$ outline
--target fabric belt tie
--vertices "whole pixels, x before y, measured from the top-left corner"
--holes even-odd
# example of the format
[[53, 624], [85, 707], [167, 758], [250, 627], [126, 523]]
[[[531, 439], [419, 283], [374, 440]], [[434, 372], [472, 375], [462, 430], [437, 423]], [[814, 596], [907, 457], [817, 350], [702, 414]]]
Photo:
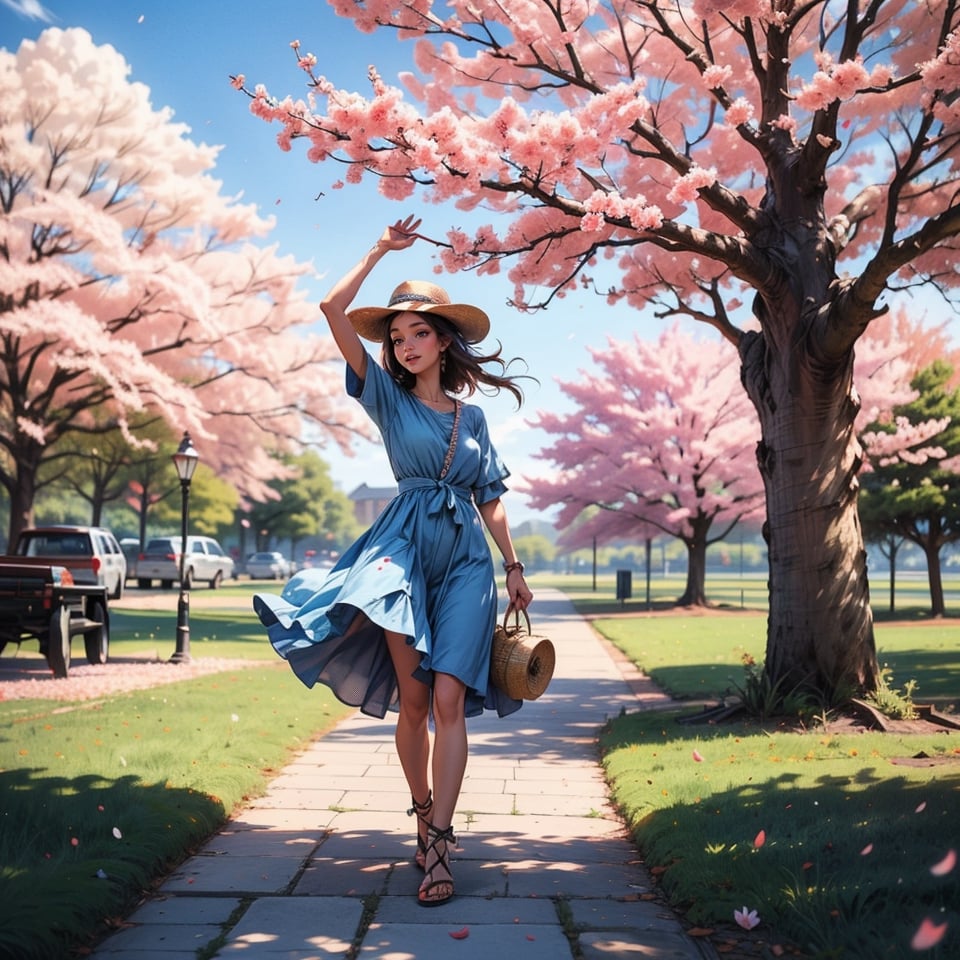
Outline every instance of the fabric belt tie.
[[432, 514], [438, 513], [445, 507], [453, 514], [457, 523], [462, 525], [463, 521], [460, 515], [460, 506], [471, 503], [471, 489], [454, 485], [447, 482], [430, 478], [415, 477], [399, 480], [399, 493], [403, 494], [417, 490], [429, 491], [434, 490], [440, 494], [435, 504], [431, 506], [428, 512]]

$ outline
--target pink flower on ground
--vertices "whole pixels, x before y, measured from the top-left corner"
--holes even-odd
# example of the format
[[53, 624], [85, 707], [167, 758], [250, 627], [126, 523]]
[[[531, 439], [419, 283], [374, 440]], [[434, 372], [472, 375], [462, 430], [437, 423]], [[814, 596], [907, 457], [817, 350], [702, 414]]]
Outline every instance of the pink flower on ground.
[[937, 945], [943, 938], [949, 925], [945, 922], [939, 926], [927, 917], [922, 922], [911, 940], [911, 948], [916, 951], [927, 950]]
[[693, 750], [692, 756], [694, 761], [700, 763], [698, 762], [703, 762], [703, 757], [697, 750]]
[[760, 919], [756, 910], [749, 910], [745, 905], [741, 910], [734, 910], [734, 919], [739, 926], [747, 930], [751, 930], [760, 924]]
[[930, 873], [935, 876], [944, 876], [950, 873], [955, 867], [957, 858], [955, 850], [950, 849], [942, 860], [930, 867]]

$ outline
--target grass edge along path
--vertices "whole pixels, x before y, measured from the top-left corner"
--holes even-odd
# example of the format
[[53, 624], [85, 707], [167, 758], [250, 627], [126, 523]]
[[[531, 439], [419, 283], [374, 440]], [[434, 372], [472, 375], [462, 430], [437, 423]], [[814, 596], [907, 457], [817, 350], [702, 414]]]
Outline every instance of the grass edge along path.
[[41, 700], [0, 702], [0, 900], [0, 955], [32, 960], [59, 958], [98, 939], [128, 910], [141, 894], [212, 835], [245, 800], [262, 794], [269, 779], [300, 750], [351, 712], [322, 687], [308, 692], [280, 661], [117, 695], [94, 703], [65, 704]]
[[[830, 733], [824, 728], [798, 732], [750, 723], [693, 727], [676, 721], [696, 711], [691, 707], [668, 712], [635, 712], [612, 719], [601, 735], [601, 753], [612, 796], [665, 895], [693, 926], [735, 933], [734, 910], [756, 910], [761, 922], [752, 936], [793, 942], [807, 956], [851, 960], [888, 960], [923, 957], [938, 960], [960, 956], [960, 871], [957, 867], [957, 821], [960, 814], [960, 737], [948, 732], [924, 734]], [[678, 616], [594, 622], [643, 670], [645, 664], [636, 655], [639, 641], [623, 644], [624, 634], [657, 632], [658, 674], [684, 678], [688, 695], [709, 696], [720, 677], [736, 676], [737, 649], [689, 651], [689, 622]], [[722, 671], [704, 670], [722, 660]], [[722, 648], [731, 638], [725, 634], [717, 643]], [[707, 682], [697, 673], [713, 673]]]

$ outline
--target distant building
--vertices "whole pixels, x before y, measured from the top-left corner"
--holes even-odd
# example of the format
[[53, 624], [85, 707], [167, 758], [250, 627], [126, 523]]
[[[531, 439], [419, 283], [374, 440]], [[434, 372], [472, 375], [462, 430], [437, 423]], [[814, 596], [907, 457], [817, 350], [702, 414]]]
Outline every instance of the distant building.
[[397, 494], [398, 490], [396, 486], [372, 488], [365, 483], [359, 486], [348, 495], [354, 506], [354, 512], [358, 522], [365, 526], [369, 526], [380, 515], [387, 505]]

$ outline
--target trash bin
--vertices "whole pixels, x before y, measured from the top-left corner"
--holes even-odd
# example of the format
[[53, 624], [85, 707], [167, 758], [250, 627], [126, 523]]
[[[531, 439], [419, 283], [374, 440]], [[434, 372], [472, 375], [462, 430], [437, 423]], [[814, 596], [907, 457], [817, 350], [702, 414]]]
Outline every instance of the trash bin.
[[618, 570], [616, 573], [616, 599], [623, 601], [632, 597], [632, 572], [629, 570]]

